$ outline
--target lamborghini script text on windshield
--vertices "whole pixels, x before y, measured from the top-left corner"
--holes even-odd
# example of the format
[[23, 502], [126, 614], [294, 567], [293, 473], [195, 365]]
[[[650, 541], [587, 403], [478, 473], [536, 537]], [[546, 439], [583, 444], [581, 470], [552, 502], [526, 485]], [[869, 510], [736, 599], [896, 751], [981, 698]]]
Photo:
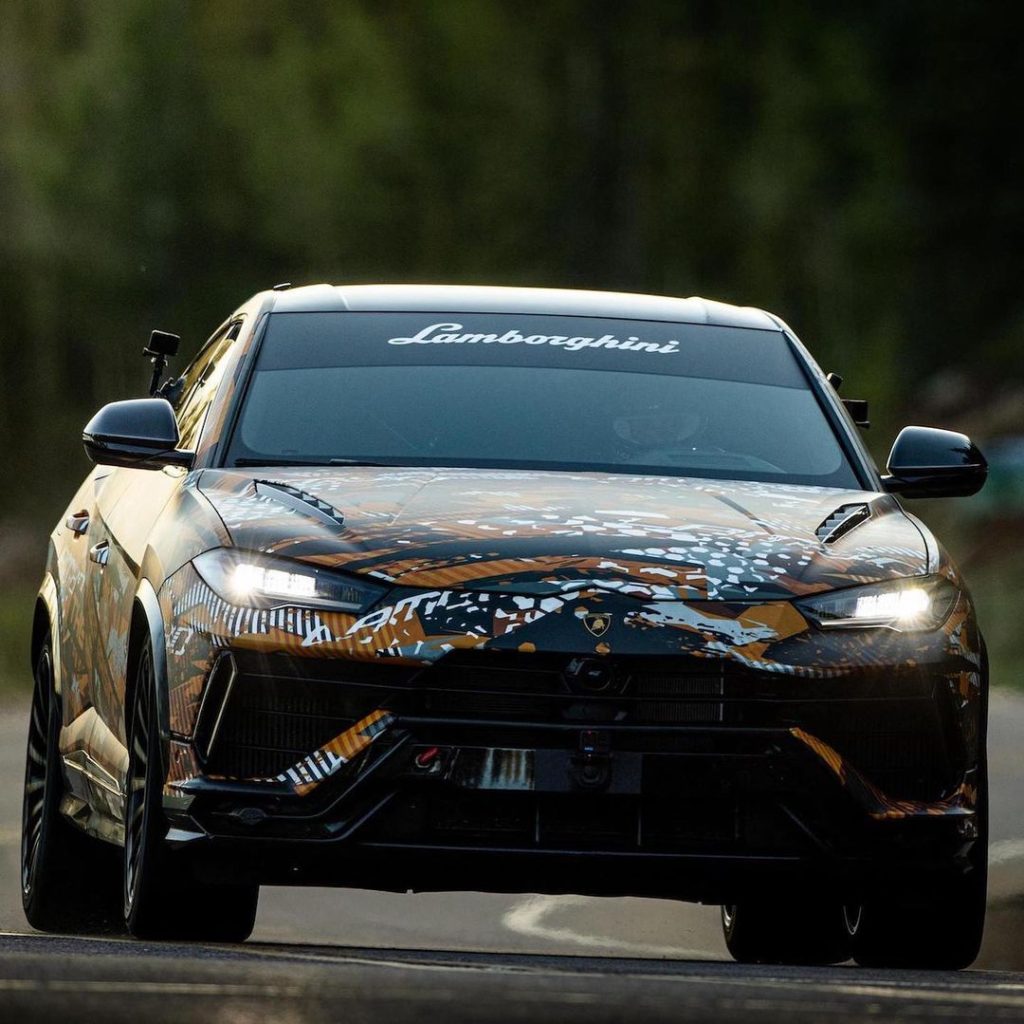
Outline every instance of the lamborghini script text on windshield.
[[548, 345], [562, 347], [569, 351], [576, 351], [586, 348], [605, 348], [658, 353], [673, 353], [679, 351], [679, 342], [673, 339], [661, 344], [642, 340], [633, 334], [622, 340], [611, 334], [605, 334], [599, 337], [535, 334], [525, 335], [514, 328], [500, 335], [493, 333], [456, 333], [463, 331], [463, 323], [447, 323], [436, 323], [423, 328], [415, 336], [390, 338], [388, 343], [392, 345], [427, 344], [503, 344]]

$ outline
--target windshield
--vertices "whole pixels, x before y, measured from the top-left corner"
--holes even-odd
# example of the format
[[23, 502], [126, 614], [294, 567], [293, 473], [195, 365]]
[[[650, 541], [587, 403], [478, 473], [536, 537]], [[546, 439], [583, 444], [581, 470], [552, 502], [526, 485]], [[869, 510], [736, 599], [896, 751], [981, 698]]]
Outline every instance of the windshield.
[[227, 464], [351, 461], [398, 465], [459, 466], [645, 473], [855, 487], [859, 484], [785, 336], [778, 331], [660, 322], [517, 314], [361, 313], [272, 314], [227, 457]]

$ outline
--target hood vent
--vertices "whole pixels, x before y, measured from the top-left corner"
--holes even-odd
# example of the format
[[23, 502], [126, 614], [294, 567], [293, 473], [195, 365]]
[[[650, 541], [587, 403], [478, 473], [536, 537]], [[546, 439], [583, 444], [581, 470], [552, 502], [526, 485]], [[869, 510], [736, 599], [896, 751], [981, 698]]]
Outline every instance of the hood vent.
[[856, 527], [871, 517], [869, 505], [861, 503], [843, 505], [834, 510], [816, 529], [816, 535], [823, 544], [833, 543]]
[[258, 479], [255, 483], [257, 494], [274, 500], [300, 513], [316, 519], [327, 525], [334, 527], [344, 526], [344, 515], [330, 505], [311, 494], [286, 484]]

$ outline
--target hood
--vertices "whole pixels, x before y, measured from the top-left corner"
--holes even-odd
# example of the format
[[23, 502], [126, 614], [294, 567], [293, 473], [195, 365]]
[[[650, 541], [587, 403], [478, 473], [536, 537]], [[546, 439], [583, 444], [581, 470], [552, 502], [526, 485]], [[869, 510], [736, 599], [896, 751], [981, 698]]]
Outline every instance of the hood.
[[748, 482], [590, 473], [354, 467], [308, 468], [267, 467], [248, 470], [205, 470], [197, 484], [219, 513], [235, 546], [356, 572], [411, 588], [493, 590], [538, 594], [567, 589], [577, 582], [665, 599], [750, 600], [792, 597], [858, 583], [876, 582], [927, 572], [927, 549], [921, 533], [891, 496], [872, 492]]

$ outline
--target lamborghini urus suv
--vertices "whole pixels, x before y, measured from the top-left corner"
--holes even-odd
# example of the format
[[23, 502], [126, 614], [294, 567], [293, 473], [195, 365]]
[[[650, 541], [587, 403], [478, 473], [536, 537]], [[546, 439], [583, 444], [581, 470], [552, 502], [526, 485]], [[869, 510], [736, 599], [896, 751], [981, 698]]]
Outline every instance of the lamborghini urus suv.
[[974, 494], [987, 475], [984, 457], [963, 434], [917, 426], [903, 429], [880, 476], [859, 435], [867, 403], [845, 398], [776, 315], [709, 301], [599, 292], [470, 287], [321, 285], [263, 291], [230, 316], [181, 375], [160, 381], [179, 339], [154, 331], [151, 396], [105, 405], [86, 426], [83, 441], [94, 466], [52, 533], [31, 636], [34, 685], [25, 785], [21, 883], [28, 922], [45, 931], [125, 928], [135, 936], [241, 941], [252, 931], [260, 884], [645, 896], [720, 904], [728, 949], [741, 961], [965, 967], [977, 954], [984, 919], [987, 832], [985, 651], [967, 586], [940, 544], [899, 498]]

